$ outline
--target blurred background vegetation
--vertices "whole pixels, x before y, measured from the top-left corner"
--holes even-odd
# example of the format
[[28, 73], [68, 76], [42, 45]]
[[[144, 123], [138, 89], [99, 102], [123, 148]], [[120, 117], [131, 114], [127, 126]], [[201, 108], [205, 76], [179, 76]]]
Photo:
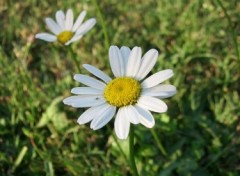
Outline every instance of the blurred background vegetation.
[[[89, 0], [80, 1], [32, 0], [17, 1], [11, 0], [0, 1], [0, 24], [1, 28], [0, 39], [0, 175], [5, 176], [19, 175], [30, 176], [46, 175], [51, 176], [99, 175], [112, 176], [131, 175], [128, 161], [121, 153], [111, 134], [113, 130], [113, 119], [109, 126], [93, 132], [88, 125], [79, 126], [75, 121], [84, 110], [63, 106], [62, 99], [70, 95], [70, 89], [79, 85], [71, 76], [78, 72], [66, 47], [56, 43], [49, 43], [34, 39], [34, 35], [39, 32], [48, 31], [44, 21], [46, 17], [55, 17], [55, 12], [60, 9], [65, 11], [69, 8], [73, 9], [75, 17], [84, 9], [88, 12], [86, 19], [92, 17], [97, 19], [97, 25], [79, 41], [72, 44], [79, 63], [89, 63], [109, 73], [108, 52], [108, 43], [120, 46], [125, 45], [130, 47], [141, 46], [144, 52], [151, 48], [156, 48], [160, 54], [158, 62], [153, 71], [169, 68], [174, 69], [175, 75], [169, 82], [177, 87], [178, 93], [172, 98], [165, 100], [170, 108], [166, 114], [155, 114], [156, 124], [154, 129], [158, 136], [153, 136], [150, 130], [140, 125], [136, 126], [136, 161], [141, 176], [240, 176], [240, 105], [239, 101], [240, 91], [240, 63], [233, 40], [233, 28], [236, 33], [234, 40], [240, 42], [240, 0], [221, 0], [232, 22], [231, 26], [218, 0], [133, 0], [129, 1], [105, 0], [99, 1], [95, 4]], [[97, 9], [101, 10], [109, 41], [103, 35], [101, 16]], [[128, 141], [118, 141], [126, 154], [128, 154]], [[162, 152], [160, 145], [160, 140], [167, 153]], [[82, 74], [87, 72], [82, 68]]]

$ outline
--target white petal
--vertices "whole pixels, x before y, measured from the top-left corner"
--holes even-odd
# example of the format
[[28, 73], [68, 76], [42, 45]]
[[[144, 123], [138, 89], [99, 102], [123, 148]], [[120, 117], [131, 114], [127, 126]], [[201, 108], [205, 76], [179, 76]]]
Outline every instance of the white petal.
[[107, 83], [112, 80], [110, 77], [103, 72], [97, 68], [93, 66], [88, 64], [84, 64], [83, 67], [91, 73], [102, 80]]
[[36, 34], [35, 38], [37, 38], [45, 41], [52, 42], [56, 41], [57, 40], [56, 36], [53, 35], [48, 33], [39, 33], [37, 34]]
[[173, 96], [175, 93], [176, 95], [176, 87], [172, 85], [166, 84], [162, 84], [149, 88], [148, 88], [142, 90], [142, 95], [151, 96], [157, 97], [160, 98], [167, 98]]
[[75, 80], [82, 83], [83, 84], [97, 89], [104, 90], [104, 89], [106, 85], [107, 84], [105, 84], [102, 82], [96, 79], [89, 76], [84, 75], [80, 74], [75, 74], [74, 77]]
[[73, 32], [77, 31], [77, 30], [80, 26], [81, 25], [83, 20], [86, 15], [86, 11], [82, 11], [78, 17], [74, 25], [73, 26], [72, 32], [73, 30]]
[[162, 113], [162, 112], [166, 112], [167, 110], [167, 105], [161, 100], [153, 97], [147, 96], [141, 96], [138, 100], [137, 105], [145, 109], [147, 109], [151, 111]]
[[112, 71], [115, 77], [119, 77], [124, 76], [125, 71], [124, 70], [124, 63], [121, 52], [120, 51], [118, 47], [116, 46], [111, 46], [109, 49], [109, 57], [111, 68]]
[[94, 18], [92, 18], [88, 20], [81, 25], [76, 32], [78, 34], [84, 35], [86, 33], [91, 29], [93, 28], [93, 27], [96, 23], [96, 19]]
[[90, 125], [90, 128], [94, 129], [92, 130], [97, 130], [101, 128], [105, 125], [111, 120], [114, 115], [116, 111], [116, 107], [106, 104], [105, 105], [101, 110], [100, 108], [98, 112], [96, 112], [97, 117], [93, 119]]
[[130, 122], [134, 124], [138, 124], [138, 122], [139, 124], [138, 113], [135, 108], [131, 105], [127, 106], [121, 108], [122, 110], [125, 114], [126, 119]]
[[141, 83], [143, 89], [144, 88], [149, 88], [157, 85], [170, 78], [174, 75], [172, 70], [170, 69], [165, 69], [167, 70], [163, 70], [156, 73], [147, 78]]
[[59, 26], [60, 26], [63, 32], [65, 29], [65, 16], [63, 11], [61, 10], [60, 10], [56, 12], [56, 20]]
[[86, 107], [97, 106], [106, 102], [103, 96], [99, 95], [80, 95], [76, 96], [71, 96], [67, 98], [66, 97], [63, 101], [64, 104], [69, 105], [76, 108], [81, 108]]
[[56, 35], [57, 35], [61, 32], [61, 28], [60, 27], [54, 20], [50, 18], [46, 18], [45, 20], [48, 27], [51, 31], [52, 32]]
[[126, 115], [122, 109], [121, 107], [118, 111], [114, 124], [114, 129], [116, 134], [119, 139], [127, 139], [129, 132], [130, 127], [130, 123], [127, 119]]
[[99, 114], [98, 113], [103, 109], [106, 107], [108, 107], [108, 105], [107, 104], [103, 104], [98, 106], [92, 107], [87, 110], [78, 118], [77, 122], [80, 124], [84, 124], [90, 122], [92, 119], [97, 118], [98, 118]]
[[65, 24], [66, 30], [67, 30], [71, 31], [73, 24], [73, 17], [74, 19], [73, 15], [73, 11], [70, 9], [68, 9], [66, 15], [66, 19]]
[[140, 107], [136, 105], [135, 106], [135, 107], [139, 114], [139, 120], [141, 124], [148, 128], [152, 128], [155, 124], [155, 120], [151, 113], [147, 110]]
[[80, 35], [75, 33], [75, 34], [69, 41], [65, 43], [65, 45], [69, 45], [71, 43], [81, 39], [83, 35]]
[[[96, 107], [92, 107], [88, 109], [82, 114], [81, 115], [78, 119], [77, 121], [81, 126], [81, 124], [85, 124], [89, 122], [95, 117], [96, 113], [95, 108], [96, 110], [99, 106], [94, 106]], [[101, 106], [103, 105], [99, 105]]]
[[129, 56], [126, 70], [126, 76], [135, 77], [139, 70], [139, 69], [141, 62], [141, 56], [142, 52], [140, 47], [134, 47], [131, 52]]
[[129, 47], [123, 46], [120, 48], [120, 50], [124, 59], [128, 60], [129, 56], [131, 51]]
[[131, 51], [128, 47], [124, 46], [123, 45], [120, 49], [120, 53], [121, 52], [124, 63], [124, 68], [125, 72], [124, 75], [126, 75], [126, 70], [129, 56]]
[[139, 80], [141, 80], [146, 77], [149, 72], [151, 71], [155, 64], [157, 60], [158, 56], [158, 51], [156, 49], [152, 49], [150, 50], [143, 56], [140, 68], [136, 77]]
[[71, 91], [71, 93], [75, 94], [79, 94], [79, 95], [83, 94], [94, 95], [99, 95], [103, 94], [103, 91], [101, 90], [90, 87], [75, 87], [77, 88], [73, 88]]

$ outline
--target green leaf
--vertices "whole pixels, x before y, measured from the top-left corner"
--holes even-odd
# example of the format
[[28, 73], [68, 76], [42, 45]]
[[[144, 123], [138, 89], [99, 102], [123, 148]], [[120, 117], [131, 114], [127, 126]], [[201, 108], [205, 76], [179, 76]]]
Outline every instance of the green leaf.
[[58, 97], [56, 98], [55, 98], [43, 114], [37, 125], [38, 129], [39, 128], [46, 126], [48, 123], [52, 122], [54, 126], [57, 130], [61, 130], [68, 125], [68, 121], [65, 114], [66, 113], [60, 112], [59, 107], [59, 103], [61, 103], [63, 98], [62, 97]]

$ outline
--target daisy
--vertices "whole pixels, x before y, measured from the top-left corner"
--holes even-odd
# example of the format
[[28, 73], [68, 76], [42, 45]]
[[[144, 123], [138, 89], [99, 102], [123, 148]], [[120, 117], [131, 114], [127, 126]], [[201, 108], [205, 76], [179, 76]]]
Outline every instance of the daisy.
[[82, 38], [82, 36], [90, 30], [94, 26], [96, 22], [96, 18], [92, 18], [82, 23], [84, 18], [86, 15], [86, 11], [81, 12], [78, 17], [75, 23], [74, 24], [74, 19], [73, 12], [71, 9], [67, 9], [66, 16], [62, 10], [57, 11], [56, 14], [56, 22], [51, 18], [46, 18], [45, 20], [48, 27], [53, 34], [45, 33], [37, 33], [35, 37], [49, 42], [53, 42], [57, 41], [63, 44], [67, 45]]
[[94, 130], [98, 130], [108, 123], [114, 116], [116, 114], [114, 125], [115, 133], [119, 139], [127, 139], [129, 132], [130, 124], [141, 124], [148, 128], [152, 128], [155, 124], [155, 121], [150, 111], [162, 113], [167, 111], [167, 106], [161, 99], [173, 96], [176, 92], [176, 87], [169, 84], [163, 84], [161, 83], [173, 76], [173, 71], [169, 69], [158, 72], [144, 79], [153, 68], [158, 58], [158, 51], [154, 49], [149, 50], [142, 58], [142, 52], [140, 47], [135, 47], [131, 50], [127, 47], [124, 46], [119, 49], [117, 46], [111, 46], [109, 50], [109, 56], [111, 69], [115, 78], [112, 79], [102, 71], [93, 66], [86, 64], [83, 65], [84, 68], [98, 78], [98, 79], [86, 75], [78, 74], [74, 75], [75, 80], [87, 86], [85, 87], [77, 87], [72, 89], [71, 92], [78, 95], [68, 97], [63, 100], [64, 104], [66, 104], [76, 108], [83, 108], [90, 107], [76, 120], [80, 124], [85, 124], [91, 121], [90, 128]]

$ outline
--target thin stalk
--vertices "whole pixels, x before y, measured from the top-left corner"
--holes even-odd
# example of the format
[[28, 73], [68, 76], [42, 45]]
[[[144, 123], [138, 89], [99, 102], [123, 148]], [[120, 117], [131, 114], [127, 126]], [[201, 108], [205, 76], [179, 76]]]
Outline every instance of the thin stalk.
[[73, 50], [71, 45], [69, 46], [68, 47], [68, 51], [70, 52], [71, 56], [71, 58], [74, 62], [76, 66], [79, 73], [81, 72], [80, 66], [80, 62], [77, 60], [75, 52]]
[[33, 81], [30, 76], [27, 68], [27, 64], [26, 61], [28, 56], [30, 52], [30, 50], [32, 46], [32, 45], [31, 43], [27, 43], [25, 52], [24, 53], [22, 60], [20, 57], [19, 59], [21, 63], [22, 67], [21, 68], [22, 74], [25, 78], [30, 87], [32, 87], [34, 85]]
[[136, 165], [134, 157], [134, 127], [132, 124], [130, 127], [129, 145], [129, 155], [131, 170], [133, 175], [135, 176], [139, 176]]
[[104, 39], [105, 49], [108, 50], [110, 45], [109, 43], [109, 39], [107, 30], [106, 23], [103, 17], [102, 13], [98, 4], [96, 0], [92, 0], [92, 2], [94, 5], [96, 9], [99, 16], [101, 26], [103, 31]]
[[236, 52], [237, 57], [240, 63], [240, 53], [238, 47], [237, 36], [235, 30], [233, 26], [233, 24], [230, 17], [227, 12], [227, 10], [223, 5], [221, 1], [222, 0], [216, 0], [219, 5], [222, 9], [226, 18], [228, 21], [230, 27], [232, 40], [233, 40]]
[[154, 129], [150, 129], [152, 136], [153, 136], [156, 143], [158, 147], [162, 154], [162, 155], [167, 156], [167, 153], [161, 142], [156, 133]]

